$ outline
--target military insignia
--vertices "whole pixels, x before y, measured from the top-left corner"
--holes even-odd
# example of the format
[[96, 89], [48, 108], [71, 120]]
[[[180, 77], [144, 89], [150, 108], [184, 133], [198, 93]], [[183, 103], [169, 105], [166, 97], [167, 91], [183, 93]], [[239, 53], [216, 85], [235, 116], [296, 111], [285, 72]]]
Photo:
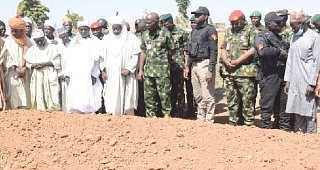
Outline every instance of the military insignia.
[[152, 44], [147, 44], [147, 50], [150, 50], [152, 46]]
[[213, 40], [217, 40], [217, 35], [216, 34], [212, 34], [211, 37]]
[[156, 43], [157, 47], [161, 47], [162, 43], [160, 42], [158, 42]]
[[245, 39], [244, 35], [243, 34], [240, 38], [240, 40], [244, 41]]
[[258, 47], [258, 49], [259, 51], [263, 49], [264, 45], [263, 47], [263, 44], [259, 44]]
[[234, 18], [234, 22], [235, 21], [239, 19], [238, 16], [234, 16], [233, 20]]

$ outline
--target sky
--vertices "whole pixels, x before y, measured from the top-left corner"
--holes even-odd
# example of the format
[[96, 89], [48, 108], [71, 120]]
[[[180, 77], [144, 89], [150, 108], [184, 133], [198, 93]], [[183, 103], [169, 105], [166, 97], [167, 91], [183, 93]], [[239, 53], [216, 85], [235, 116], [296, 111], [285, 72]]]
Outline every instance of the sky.
[[[174, 16], [178, 15], [178, 9], [175, 0], [108, 0], [41, 0], [42, 4], [50, 8], [48, 15], [50, 19], [57, 23], [57, 25], [61, 25], [61, 21], [67, 12], [67, 10], [78, 14], [84, 16], [85, 19], [93, 22], [101, 18], [105, 18], [108, 22], [110, 16], [116, 12], [122, 14], [129, 23], [133, 23], [137, 19], [142, 17], [145, 10], [148, 12], [156, 12], [159, 14], [170, 13]], [[274, 11], [280, 9], [288, 9], [289, 12], [298, 8], [304, 10], [309, 15], [313, 15], [320, 12], [319, 7], [319, 0], [305, 0], [301, 3], [303, 1], [291, 0], [265, 0], [259, 1], [255, 0], [192, 0], [188, 12], [188, 16], [191, 17], [191, 12], [196, 10], [200, 6], [204, 6], [208, 8], [210, 12], [210, 16], [214, 22], [223, 22], [229, 24], [228, 17], [233, 10], [240, 9], [248, 17], [252, 11], [259, 10], [264, 15], [271, 11]], [[0, 0], [0, 19], [6, 23], [10, 17], [15, 16], [17, 5], [22, 0]]]

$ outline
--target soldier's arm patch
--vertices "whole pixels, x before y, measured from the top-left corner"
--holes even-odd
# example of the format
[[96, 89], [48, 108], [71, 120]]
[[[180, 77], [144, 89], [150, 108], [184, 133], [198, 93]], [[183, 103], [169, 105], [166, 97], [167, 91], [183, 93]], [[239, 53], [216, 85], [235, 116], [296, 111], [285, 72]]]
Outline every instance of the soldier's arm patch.
[[214, 32], [211, 36], [211, 37], [213, 40], [217, 40], [217, 36]]
[[259, 44], [258, 47], [258, 49], [259, 51], [263, 49], [264, 45], [263, 47], [263, 44]]

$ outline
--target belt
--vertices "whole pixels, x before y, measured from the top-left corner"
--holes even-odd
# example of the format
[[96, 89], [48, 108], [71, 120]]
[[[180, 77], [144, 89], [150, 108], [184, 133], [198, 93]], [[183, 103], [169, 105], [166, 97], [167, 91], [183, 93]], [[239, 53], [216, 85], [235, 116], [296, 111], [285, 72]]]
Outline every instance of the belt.
[[192, 62], [200, 62], [206, 59], [210, 59], [208, 58], [192, 58]]

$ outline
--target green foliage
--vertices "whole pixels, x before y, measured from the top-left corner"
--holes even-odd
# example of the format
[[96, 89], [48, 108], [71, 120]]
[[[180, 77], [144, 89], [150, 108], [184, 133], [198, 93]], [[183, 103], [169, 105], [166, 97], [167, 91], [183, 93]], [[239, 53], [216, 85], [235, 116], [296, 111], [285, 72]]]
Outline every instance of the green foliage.
[[175, 0], [177, 4], [179, 13], [185, 18], [188, 19], [187, 12], [187, 10], [190, 5], [190, 0]]
[[188, 19], [181, 15], [181, 14], [177, 16], [176, 15], [176, 19], [175, 17], [174, 23], [177, 28], [184, 29], [190, 28], [190, 25]]
[[40, 0], [22, 0], [18, 5], [16, 14], [22, 17], [28, 17], [32, 19], [37, 25], [38, 26], [42, 24], [45, 20], [49, 19], [49, 18], [46, 13], [51, 11], [49, 9], [49, 8], [43, 5], [42, 5]]
[[83, 21], [84, 19], [84, 17], [79, 15], [80, 14], [74, 13], [72, 12], [71, 14], [69, 10], [67, 10], [67, 14], [65, 16], [71, 19], [72, 21], [73, 29], [72, 27], [72, 32], [77, 32], [77, 22], [79, 21]]

